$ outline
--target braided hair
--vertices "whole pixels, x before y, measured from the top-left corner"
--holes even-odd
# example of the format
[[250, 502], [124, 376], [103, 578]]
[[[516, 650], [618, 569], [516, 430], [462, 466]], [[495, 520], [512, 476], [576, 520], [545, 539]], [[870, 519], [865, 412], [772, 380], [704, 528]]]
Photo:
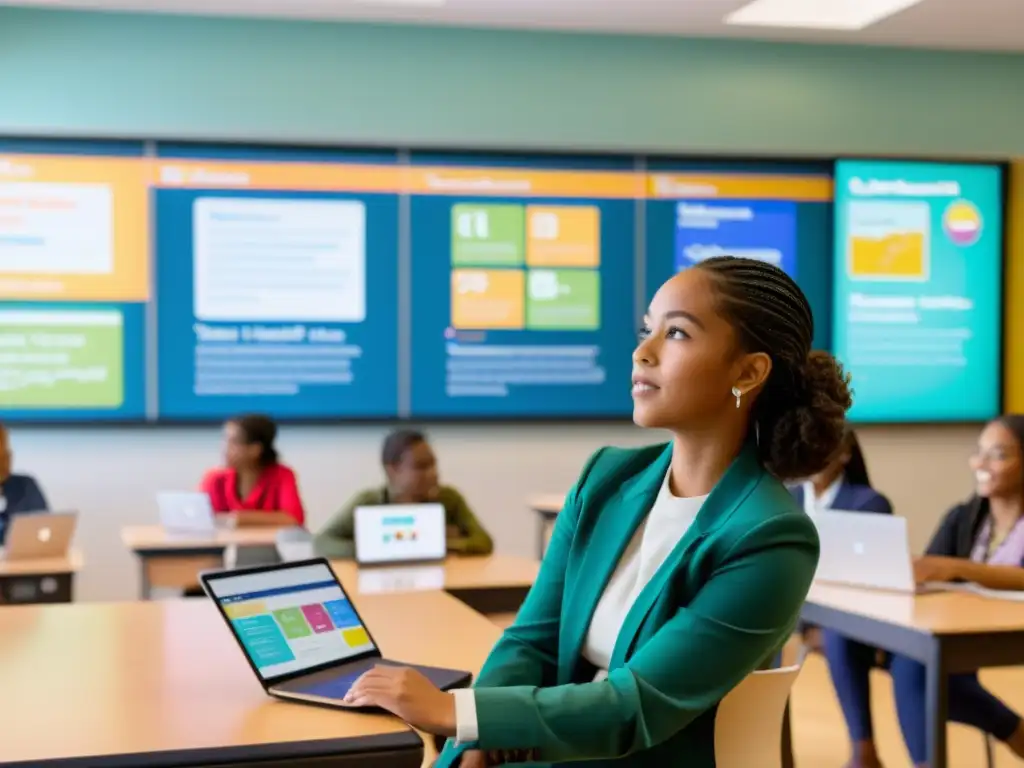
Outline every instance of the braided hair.
[[710, 277], [719, 310], [732, 325], [742, 349], [749, 353], [766, 353], [772, 360], [771, 371], [753, 406], [751, 423], [758, 434], [758, 450], [764, 466], [779, 478], [786, 480], [808, 477], [822, 470], [842, 445], [846, 427], [845, 414], [852, 404], [849, 378], [832, 354], [811, 349], [814, 331], [813, 315], [807, 298], [792, 278], [779, 268], [758, 260], [723, 256], [706, 260], [695, 266]]

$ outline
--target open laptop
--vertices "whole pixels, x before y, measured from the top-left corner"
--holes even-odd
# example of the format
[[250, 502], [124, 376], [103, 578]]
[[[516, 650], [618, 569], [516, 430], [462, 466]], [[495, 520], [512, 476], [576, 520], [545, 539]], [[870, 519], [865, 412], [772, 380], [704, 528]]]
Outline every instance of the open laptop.
[[364, 566], [443, 562], [447, 553], [446, 523], [444, 507], [440, 504], [410, 504], [405, 505], [362, 506], [355, 509], [355, 553], [357, 564]]
[[15, 560], [57, 558], [66, 556], [76, 527], [77, 519], [77, 512], [64, 512], [60, 513], [39, 513], [14, 515], [9, 524], [4, 555], [7, 560]]
[[443, 691], [467, 686], [473, 677], [470, 672], [411, 665], [383, 658], [378, 646], [325, 559], [318, 559], [228, 571], [201, 573], [200, 579], [207, 594], [213, 599], [267, 693], [278, 698], [349, 709], [343, 698], [357, 678], [377, 664], [414, 667]]
[[808, 514], [817, 527], [820, 544], [820, 558], [814, 581], [856, 587], [915, 594], [947, 589], [949, 585], [933, 584], [917, 585], [914, 578], [912, 558], [910, 553], [907, 520], [903, 517], [876, 513], [832, 510]]
[[214, 533], [216, 526], [214, 512], [208, 495], [202, 492], [179, 491], [175, 492], [161, 492], [157, 494], [160, 523], [168, 533], [193, 534]]

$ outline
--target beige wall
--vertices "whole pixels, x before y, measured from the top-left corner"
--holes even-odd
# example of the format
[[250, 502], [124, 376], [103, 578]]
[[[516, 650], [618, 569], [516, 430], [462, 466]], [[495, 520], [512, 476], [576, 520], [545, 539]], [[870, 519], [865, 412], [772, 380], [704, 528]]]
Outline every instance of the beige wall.
[[[84, 550], [87, 566], [77, 585], [79, 600], [131, 599], [138, 594], [137, 568], [121, 545], [118, 532], [123, 525], [156, 521], [155, 492], [194, 486], [205, 469], [219, 462], [220, 440], [218, 429], [13, 429], [17, 468], [37, 475], [54, 507], [77, 508], [82, 515], [76, 544]], [[525, 508], [525, 497], [532, 493], [565, 491], [590, 453], [602, 444], [633, 445], [656, 441], [661, 435], [622, 425], [487, 426], [439, 426], [430, 430], [447, 480], [461, 488], [495, 538], [500, 552], [528, 556], [534, 553], [534, 521]], [[875, 484], [893, 499], [897, 512], [910, 518], [913, 549], [920, 550], [943, 511], [970, 491], [970, 477], [965, 465], [978, 431], [973, 426], [864, 429], [862, 438]], [[285, 460], [299, 471], [301, 488], [314, 530], [355, 489], [381, 481], [377, 453], [384, 427], [285, 427], [280, 444]]]

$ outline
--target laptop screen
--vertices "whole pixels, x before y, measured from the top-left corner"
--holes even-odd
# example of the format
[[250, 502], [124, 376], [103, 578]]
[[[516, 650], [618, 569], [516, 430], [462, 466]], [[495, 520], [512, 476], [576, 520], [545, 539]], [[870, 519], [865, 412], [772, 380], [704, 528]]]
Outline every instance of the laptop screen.
[[324, 562], [210, 579], [207, 583], [209, 591], [223, 610], [237, 638], [260, 676], [267, 679], [299, 672], [331, 662], [343, 660], [375, 649], [373, 642], [329, 567]]
[[357, 561], [364, 564], [441, 560], [445, 558], [447, 545], [446, 538], [444, 506], [440, 504], [411, 504], [357, 507], [355, 511], [355, 541]]

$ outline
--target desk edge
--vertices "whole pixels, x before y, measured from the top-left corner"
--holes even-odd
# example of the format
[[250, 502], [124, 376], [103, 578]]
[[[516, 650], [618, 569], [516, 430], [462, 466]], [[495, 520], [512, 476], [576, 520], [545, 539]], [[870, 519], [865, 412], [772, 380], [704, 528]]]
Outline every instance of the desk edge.
[[299, 758], [327, 757], [402, 751], [423, 751], [425, 745], [417, 733], [407, 728], [400, 732], [343, 738], [224, 747], [214, 747], [146, 752], [4, 762], [7, 768], [134, 768], [141, 765], [157, 768], [164, 766], [210, 765], [224, 762], [237, 763]]

